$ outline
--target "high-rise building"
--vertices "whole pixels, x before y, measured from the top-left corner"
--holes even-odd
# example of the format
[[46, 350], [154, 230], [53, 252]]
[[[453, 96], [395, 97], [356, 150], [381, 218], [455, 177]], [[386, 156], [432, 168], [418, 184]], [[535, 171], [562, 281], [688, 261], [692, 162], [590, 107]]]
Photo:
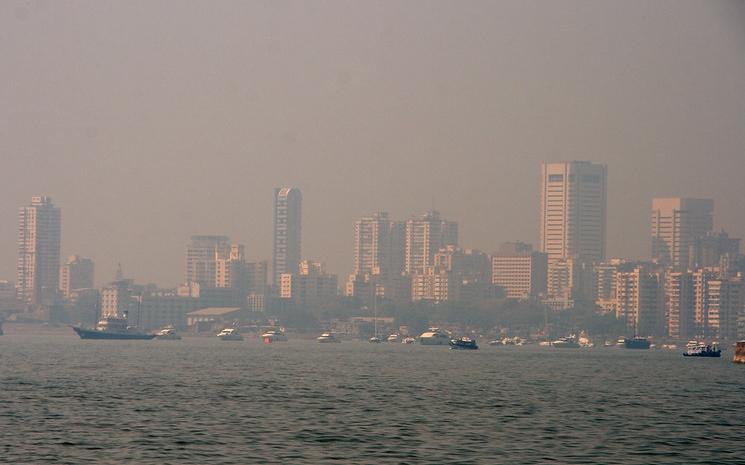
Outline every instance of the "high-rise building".
[[541, 209], [540, 226], [540, 251], [548, 255], [549, 266], [559, 259], [574, 258], [588, 264], [601, 262], [605, 259], [606, 245], [607, 166], [583, 161], [573, 161], [557, 163], [543, 163], [542, 168]]
[[274, 197], [274, 220], [273, 243], [273, 276], [272, 283], [276, 293], [279, 288], [282, 273], [296, 273], [301, 259], [301, 246], [302, 228], [301, 224], [302, 212], [302, 196], [299, 189], [289, 187], [275, 188]]
[[19, 208], [18, 248], [17, 273], [17, 296], [20, 301], [30, 305], [42, 303], [45, 299], [55, 297], [59, 284], [60, 255], [61, 241], [61, 210], [54, 206], [50, 197], [42, 196], [33, 196], [30, 206]]
[[403, 271], [404, 253], [404, 222], [390, 220], [386, 212], [378, 212], [370, 216], [362, 218], [355, 223], [354, 238], [354, 274], [397, 274]]
[[60, 267], [60, 275], [59, 288], [65, 298], [69, 298], [71, 290], [80, 289], [94, 288], [94, 264], [92, 260], [74, 255], [68, 257], [67, 262]]
[[616, 272], [616, 317], [620, 320], [625, 321], [629, 331], [642, 335], [651, 335], [659, 333], [661, 320], [663, 316], [663, 293], [660, 273], [650, 271], [644, 266], [638, 266], [631, 271]]
[[506, 297], [512, 299], [526, 299], [546, 292], [547, 282], [547, 257], [545, 253], [533, 251], [532, 246], [520, 242], [503, 244], [498, 251], [492, 258], [492, 283], [504, 289]]
[[713, 199], [674, 198], [654, 198], [652, 204], [651, 226], [652, 244], [652, 259], [661, 264], [671, 266], [674, 271], [686, 271], [689, 264], [689, 253], [696, 240], [705, 237], [713, 228]]
[[696, 330], [694, 322], [694, 293], [693, 278], [690, 272], [671, 272], [666, 274], [665, 293], [665, 311], [666, 333], [668, 337], [679, 339], [688, 339], [695, 336]]
[[198, 283], [201, 289], [212, 288], [216, 287], [217, 265], [217, 260], [222, 257], [229, 257], [231, 249], [230, 239], [226, 236], [199, 235], [197, 236], [192, 236], [190, 241], [186, 248], [185, 267], [185, 283]]
[[406, 221], [405, 234], [405, 261], [404, 266], [405, 272], [411, 274], [418, 271], [423, 271], [426, 267], [434, 265], [434, 256], [441, 249], [450, 245], [457, 246], [458, 242], [458, 223], [441, 219], [437, 211], [432, 210], [418, 217], [412, 218]]
[[723, 230], [719, 232], [707, 232], [705, 236], [701, 237], [695, 238], [689, 248], [689, 253], [688, 268], [691, 269], [720, 266], [723, 257], [727, 257], [728, 260], [735, 259], [739, 256], [740, 246], [740, 238], [730, 238], [728, 234]]

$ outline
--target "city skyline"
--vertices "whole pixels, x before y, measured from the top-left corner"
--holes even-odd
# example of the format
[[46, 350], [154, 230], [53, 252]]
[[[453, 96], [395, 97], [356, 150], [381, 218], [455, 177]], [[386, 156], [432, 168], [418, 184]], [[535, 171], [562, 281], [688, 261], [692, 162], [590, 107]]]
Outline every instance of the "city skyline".
[[[609, 166], [607, 256], [647, 257], [649, 253], [649, 203], [651, 198], [671, 196], [715, 199], [718, 224], [736, 237], [745, 236], [745, 217], [742, 212], [745, 130], [740, 76], [745, 75], [742, 2], [653, 2], [616, 6], [609, 2], [565, 2], [536, 5], [524, 2], [485, 2], [471, 8], [452, 2], [433, 2], [427, 8], [409, 3], [396, 5], [395, 14], [381, 4], [332, 2], [314, 7], [277, 1], [270, 9], [253, 3], [214, 6], [209, 15], [192, 5], [179, 5], [179, 20], [164, 27], [153, 19], [172, 15], [170, 4], [80, 3], [70, 6], [45, 1], [20, 7], [0, 6], [0, 25], [8, 38], [0, 43], [6, 62], [0, 110], [3, 122], [0, 218], [14, 218], [17, 207], [39, 193], [51, 195], [65, 211], [63, 255], [78, 254], [95, 260], [99, 279], [110, 279], [120, 261], [127, 275], [174, 286], [181, 280], [182, 247], [192, 234], [221, 234], [247, 245], [246, 254], [253, 259], [271, 259], [271, 188], [284, 185], [297, 186], [305, 195], [303, 251], [306, 257], [324, 257], [330, 270], [342, 276], [352, 268], [350, 227], [359, 217], [381, 209], [400, 219], [433, 207], [461, 225], [460, 243], [487, 251], [516, 238], [538, 246], [540, 178], [535, 167], [544, 162], [579, 159]], [[14, 279], [16, 223], [0, 221], [0, 277]]]

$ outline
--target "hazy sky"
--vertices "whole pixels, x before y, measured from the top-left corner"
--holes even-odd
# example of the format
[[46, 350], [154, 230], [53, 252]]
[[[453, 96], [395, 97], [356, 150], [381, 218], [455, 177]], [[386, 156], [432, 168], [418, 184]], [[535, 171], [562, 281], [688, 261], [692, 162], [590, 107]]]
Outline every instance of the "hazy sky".
[[17, 209], [37, 194], [50, 195], [63, 210], [63, 255], [76, 253], [95, 259], [98, 285], [112, 279], [117, 261], [136, 281], [172, 286], [183, 280], [183, 251], [191, 234], [225, 234], [244, 244], [250, 257], [270, 259], [273, 187], [283, 185], [299, 186], [304, 195], [304, 256], [323, 259], [343, 282], [352, 265], [353, 221], [377, 209], [402, 219], [436, 205], [444, 217], [460, 221], [461, 245], [492, 252], [501, 241], [519, 239], [537, 243], [540, 163], [576, 158], [609, 164], [609, 255], [649, 256], [649, 209], [653, 196], [703, 196], [715, 198], [716, 225], [745, 237], [745, 2], [694, 1], [375, 1], [363, 2], [29, 1], [0, 1], [0, 278], [15, 280]]

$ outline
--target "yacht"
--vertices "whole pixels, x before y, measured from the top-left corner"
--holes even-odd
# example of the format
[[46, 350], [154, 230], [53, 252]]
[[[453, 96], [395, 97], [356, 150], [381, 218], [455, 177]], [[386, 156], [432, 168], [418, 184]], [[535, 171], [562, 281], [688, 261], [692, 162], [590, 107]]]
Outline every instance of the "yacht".
[[224, 328], [221, 332], [217, 334], [217, 337], [224, 341], [242, 341], [243, 339], [242, 335], [238, 331], [237, 329], [233, 328]]
[[382, 341], [379, 337], [375, 336], [374, 336], [369, 339], [370, 344], [371, 343], [381, 343]]
[[414, 337], [408, 336], [401, 341], [402, 344], [412, 344], [416, 342], [416, 340]]
[[167, 326], [163, 328], [157, 333], [156, 332], [155, 338], [159, 340], [179, 340], [182, 338], [176, 332], [174, 326]]
[[94, 329], [88, 329], [74, 325], [73, 329], [82, 339], [119, 340], [149, 340], [155, 338], [156, 334], [151, 334], [141, 331], [135, 327], [129, 326], [127, 317], [111, 317], [102, 318]]
[[322, 343], [340, 343], [341, 341], [340, 339], [336, 337], [334, 333], [323, 333], [322, 335], [317, 338], [317, 342]]
[[551, 345], [556, 348], [580, 348], [580, 344], [577, 341], [576, 337], [572, 336], [568, 336], [566, 337], [562, 337], [552, 342]]
[[288, 339], [284, 332], [280, 329], [281, 330], [271, 330], [267, 331], [261, 335], [261, 340], [262, 338], [263, 343], [268, 344], [275, 342], [286, 342]]
[[430, 328], [429, 331], [422, 333], [419, 338], [420, 344], [425, 345], [448, 345], [450, 342], [451, 336], [449, 332], [445, 330], [438, 328]]
[[400, 341], [400, 336], [397, 334], [392, 334], [387, 337], [387, 342], [392, 343], [396, 343]]

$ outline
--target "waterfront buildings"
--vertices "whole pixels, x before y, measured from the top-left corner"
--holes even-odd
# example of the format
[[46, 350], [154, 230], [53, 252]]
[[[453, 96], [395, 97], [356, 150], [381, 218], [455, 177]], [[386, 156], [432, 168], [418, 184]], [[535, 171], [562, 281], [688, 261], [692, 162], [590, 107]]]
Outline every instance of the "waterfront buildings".
[[92, 260], [75, 255], [71, 255], [67, 260], [60, 268], [59, 288], [64, 298], [69, 298], [72, 290], [79, 289], [86, 289], [94, 287], [94, 264]]
[[674, 271], [685, 271], [689, 264], [689, 258], [690, 248], [695, 245], [695, 241], [706, 236], [713, 229], [713, 200], [675, 197], [673, 198], [654, 198], [652, 204], [651, 226], [652, 244], [652, 257], [657, 263], [672, 267]]
[[546, 292], [548, 263], [546, 253], [534, 251], [532, 245], [519, 242], [509, 242], [503, 244], [492, 258], [492, 283], [504, 289], [506, 298], [517, 299], [525, 299], [537, 296]]
[[60, 253], [61, 243], [61, 212], [59, 208], [55, 207], [50, 197], [44, 196], [33, 196], [30, 205], [19, 209], [18, 234], [17, 287], [17, 298], [25, 304], [30, 305], [39, 304], [56, 296], [59, 284]]
[[661, 286], [661, 274], [655, 270], [651, 269], [644, 265], [639, 265], [628, 271], [620, 271], [616, 273], [615, 306], [617, 319], [624, 321], [630, 334], [649, 335], [658, 334], [660, 322], [662, 315], [662, 306], [663, 298]]
[[274, 216], [272, 270], [273, 275], [272, 284], [276, 293], [279, 288], [281, 275], [287, 273], [295, 273], [301, 260], [302, 216], [302, 196], [299, 189], [290, 187], [275, 188], [274, 197]]

